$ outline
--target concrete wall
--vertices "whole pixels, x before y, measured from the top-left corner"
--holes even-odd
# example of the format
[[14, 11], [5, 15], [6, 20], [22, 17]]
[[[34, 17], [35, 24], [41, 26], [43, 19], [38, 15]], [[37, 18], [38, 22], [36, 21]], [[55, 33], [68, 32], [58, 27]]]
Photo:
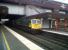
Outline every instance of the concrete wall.
[[36, 12], [33, 8], [29, 8], [32, 6], [26, 6], [26, 15], [29, 16], [38, 14], [40, 13]]
[[44, 9], [39, 7], [28, 5], [26, 7], [26, 15], [28, 16], [38, 14], [43, 13], [50, 12], [52, 11], [48, 9]]
[[8, 4], [4, 4], [0, 3], [0, 6], [5, 6], [9, 8], [9, 12], [8, 10], [9, 14], [16, 14], [23, 15], [24, 13], [24, 6], [14, 5]]
[[41, 8], [39, 7], [34, 6], [30, 5], [23, 6], [22, 4], [22, 6], [18, 5], [6, 4], [4, 4], [0, 3], [0, 6], [5, 6], [9, 8], [9, 12], [8, 10], [9, 14], [17, 14], [22, 15], [26, 14], [26, 16], [29, 16], [38, 14], [48, 12], [52, 12], [50, 10]]

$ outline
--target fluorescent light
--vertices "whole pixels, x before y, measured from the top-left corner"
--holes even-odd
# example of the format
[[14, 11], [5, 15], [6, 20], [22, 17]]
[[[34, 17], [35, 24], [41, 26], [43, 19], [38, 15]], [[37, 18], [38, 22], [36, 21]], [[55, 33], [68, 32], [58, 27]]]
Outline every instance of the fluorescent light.
[[9, 21], [9, 19], [1, 19], [1, 21]]

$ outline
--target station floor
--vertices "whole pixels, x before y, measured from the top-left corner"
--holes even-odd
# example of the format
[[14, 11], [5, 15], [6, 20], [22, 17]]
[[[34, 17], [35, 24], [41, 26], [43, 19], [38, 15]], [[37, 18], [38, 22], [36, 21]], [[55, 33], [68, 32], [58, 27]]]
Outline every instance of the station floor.
[[23, 36], [22, 36], [9, 28], [5, 26], [0, 25], [0, 50], [44, 50], [44, 49], [40, 47], [26, 38]]

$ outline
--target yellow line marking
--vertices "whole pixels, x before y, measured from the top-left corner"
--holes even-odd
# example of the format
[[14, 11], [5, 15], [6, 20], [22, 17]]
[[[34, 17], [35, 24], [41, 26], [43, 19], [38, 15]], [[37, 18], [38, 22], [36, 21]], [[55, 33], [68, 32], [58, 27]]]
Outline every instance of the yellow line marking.
[[3, 37], [7, 48], [7, 50], [10, 50], [10, 48], [5, 35], [3, 31], [2, 33]]

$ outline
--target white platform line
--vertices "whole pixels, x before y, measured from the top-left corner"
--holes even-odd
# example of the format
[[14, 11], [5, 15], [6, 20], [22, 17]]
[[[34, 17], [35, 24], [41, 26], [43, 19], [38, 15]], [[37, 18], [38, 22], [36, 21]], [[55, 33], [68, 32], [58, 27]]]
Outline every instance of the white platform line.
[[27, 47], [31, 50], [44, 50], [44, 49], [40, 47], [26, 38], [23, 36], [14, 31], [6, 26], [4, 26], [8, 31], [12, 33], [15, 37]]
[[68, 33], [62, 32], [53, 31], [49, 30], [41, 30], [44, 31], [49, 32], [62, 35], [68, 36]]

